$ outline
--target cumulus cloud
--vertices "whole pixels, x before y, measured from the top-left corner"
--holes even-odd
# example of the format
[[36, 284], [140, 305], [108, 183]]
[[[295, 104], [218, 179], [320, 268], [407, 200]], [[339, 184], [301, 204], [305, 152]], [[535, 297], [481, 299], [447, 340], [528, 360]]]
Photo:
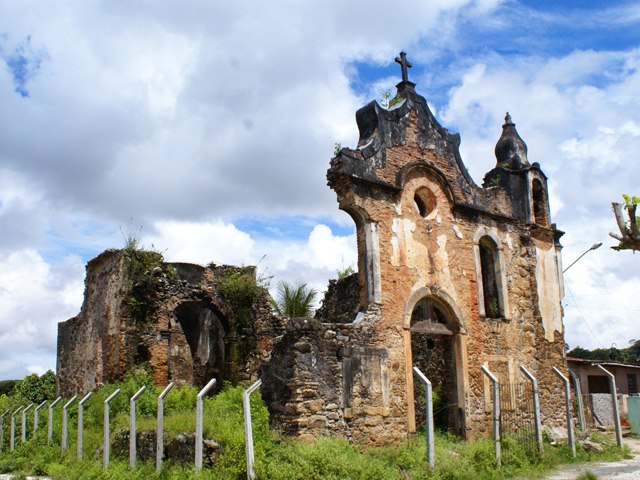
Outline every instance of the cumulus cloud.
[[55, 368], [55, 354], [57, 334], [57, 322], [72, 317], [78, 313], [78, 307], [82, 301], [84, 266], [77, 256], [70, 255], [62, 262], [54, 267], [50, 265], [33, 249], [14, 250], [11, 254], [0, 256], [0, 347], [0, 378], [12, 377], [17, 378], [33, 372]]

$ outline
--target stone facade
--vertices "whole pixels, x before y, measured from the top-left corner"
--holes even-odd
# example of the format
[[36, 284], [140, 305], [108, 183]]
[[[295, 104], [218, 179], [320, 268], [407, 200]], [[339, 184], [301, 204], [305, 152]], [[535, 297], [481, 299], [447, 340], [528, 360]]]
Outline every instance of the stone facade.
[[332, 160], [327, 176], [329, 186], [336, 192], [340, 208], [352, 216], [357, 229], [359, 307], [349, 318], [340, 315], [340, 324], [329, 318], [336, 311], [325, 308], [323, 319], [293, 319], [262, 372], [264, 397], [278, 426], [287, 432], [305, 436], [334, 431], [358, 441], [376, 444], [393, 442], [416, 430], [416, 407], [417, 393], [412, 368], [415, 364], [430, 377], [444, 404], [440, 426], [468, 438], [491, 432], [491, 385], [480, 369], [485, 364], [504, 384], [524, 381], [518, 366], [523, 365], [538, 378], [543, 419], [546, 424], [562, 423], [563, 387], [551, 371], [554, 365], [566, 373], [561, 302], [562, 292], [560, 231], [550, 221], [546, 178], [537, 163], [529, 164], [526, 147], [508, 114], [495, 150], [497, 165], [485, 176], [482, 188], [473, 182], [459, 155], [460, 138], [441, 127], [411, 81], [400, 82], [394, 105], [386, 110], [373, 101], [355, 114], [361, 136], [356, 149], [343, 148]]
[[[124, 250], [107, 250], [88, 263], [85, 284], [85, 299], [79, 315], [58, 325], [57, 388], [59, 394], [69, 396], [90, 391], [104, 383], [122, 379], [126, 372], [147, 361], [157, 385], [165, 385], [171, 382], [202, 386], [215, 376], [219, 388], [225, 380], [235, 383], [257, 378], [258, 367], [268, 359], [276, 337], [284, 330], [283, 322], [272, 314], [268, 292], [255, 285], [255, 271], [254, 267], [206, 266], [182, 263], [162, 263], [148, 272], [143, 272], [143, 280], [147, 285], [143, 299], [131, 295], [141, 287], [132, 280], [127, 256]], [[151, 314], [148, 319], [136, 318], [133, 304], [147, 303]], [[244, 287], [251, 294], [242, 298], [237, 297]], [[227, 284], [232, 286], [227, 295], [221, 294]]]

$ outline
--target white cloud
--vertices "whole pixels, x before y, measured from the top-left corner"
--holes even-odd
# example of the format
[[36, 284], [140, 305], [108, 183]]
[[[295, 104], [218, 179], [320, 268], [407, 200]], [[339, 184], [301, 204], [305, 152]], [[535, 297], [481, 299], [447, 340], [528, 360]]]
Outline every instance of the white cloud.
[[0, 371], [0, 376], [17, 378], [36, 371], [55, 369], [55, 354], [57, 334], [57, 322], [76, 315], [81, 302], [84, 288], [84, 269], [79, 257], [69, 256], [58, 265], [50, 265], [34, 250], [27, 249], [15, 251], [8, 255], [0, 256], [0, 364], [4, 365]]
[[156, 249], [160, 250], [168, 261], [207, 264], [213, 262], [219, 264], [231, 264], [240, 265], [254, 262], [251, 252], [255, 242], [248, 234], [237, 229], [234, 225], [221, 222], [196, 223], [192, 222], [164, 221], [155, 223], [156, 234], [143, 240], [147, 247], [153, 245]]
[[267, 268], [265, 274], [273, 277], [271, 288], [273, 296], [279, 281], [286, 281], [293, 284], [305, 283], [319, 292], [325, 292], [329, 278], [337, 278], [337, 272], [341, 271], [350, 266], [357, 270], [357, 247], [355, 234], [344, 236], [335, 235], [327, 225], [318, 224], [313, 228], [305, 242], [298, 242], [283, 240], [279, 241], [271, 240], [256, 246], [256, 253], [267, 254], [263, 262]]

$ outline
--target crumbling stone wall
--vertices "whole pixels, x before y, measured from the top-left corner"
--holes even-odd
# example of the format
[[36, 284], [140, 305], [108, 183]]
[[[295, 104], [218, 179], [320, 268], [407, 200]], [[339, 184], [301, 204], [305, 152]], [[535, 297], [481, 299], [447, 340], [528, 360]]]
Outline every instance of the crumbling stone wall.
[[[183, 263], [164, 263], [145, 274], [147, 296], [143, 298], [132, 297], [133, 284], [127, 264], [127, 258], [124, 250], [107, 250], [88, 263], [83, 306], [78, 316], [58, 325], [57, 391], [62, 395], [85, 393], [105, 383], [121, 379], [128, 370], [147, 362], [157, 385], [165, 385], [171, 382], [203, 386], [211, 378], [217, 378], [219, 388], [225, 380], [234, 383], [255, 379], [260, 365], [268, 359], [275, 339], [284, 329], [283, 322], [272, 314], [267, 290], [255, 285], [255, 271], [254, 267], [205, 266]], [[236, 288], [252, 287], [253, 294], [245, 304], [235, 298], [225, 298], [222, 282], [230, 279], [247, 282]], [[151, 318], [145, 319], [135, 315], [135, 306], [149, 302], [145, 311], [152, 312]]]
[[314, 318], [294, 318], [287, 323], [286, 332], [275, 346], [270, 360], [264, 366], [261, 372], [263, 383], [261, 390], [263, 398], [269, 406], [273, 425], [285, 433], [307, 438], [329, 433], [338, 434], [357, 442], [382, 445], [396, 442], [403, 437], [400, 427], [387, 431], [383, 419], [392, 416], [393, 410], [392, 388], [387, 367], [387, 349], [373, 346], [370, 341], [372, 330], [368, 324], [360, 322], [354, 324], [322, 323]]
[[316, 310], [315, 318], [332, 323], [350, 323], [355, 320], [360, 310], [360, 294], [357, 272], [340, 279], [330, 279], [321, 307]]

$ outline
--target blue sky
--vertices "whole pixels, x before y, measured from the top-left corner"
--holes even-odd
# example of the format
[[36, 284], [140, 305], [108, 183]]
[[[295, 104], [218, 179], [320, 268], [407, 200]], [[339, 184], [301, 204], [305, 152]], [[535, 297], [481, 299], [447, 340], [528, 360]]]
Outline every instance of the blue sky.
[[565, 232], [563, 257], [566, 265], [598, 240], [606, 245], [584, 257], [565, 277], [570, 293], [564, 301], [566, 338], [570, 346], [601, 347], [639, 337], [636, 326], [640, 280], [638, 255], [612, 252], [608, 232], [616, 229], [609, 205], [623, 193], [639, 193], [637, 153], [640, 147], [640, 6], [635, 2], [560, 2], [480, 0], [407, 1], [400, 11], [386, 2], [202, 2], [48, 2], [0, 0], [0, 327], [0, 378], [13, 378], [55, 367], [56, 323], [78, 313], [82, 299], [85, 262], [106, 248], [123, 245], [122, 231], [132, 222], [142, 227], [143, 244], [161, 249], [169, 260], [246, 264], [258, 263], [274, 280], [305, 281], [322, 291], [338, 269], [355, 264], [355, 239], [352, 220], [338, 209], [334, 193], [327, 188], [325, 174], [335, 143], [353, 147], [357, 142], [355, 111], [401, 80], [395, 57], [403, 49], [413, 64], [409, 74], [443, 126], [462, 135], [461, 155], [477, 184], [496, 161], [492, 152], [508, 110], [529, 148], [529, 159], [540, 163], [549, 180], [553, 221]]

